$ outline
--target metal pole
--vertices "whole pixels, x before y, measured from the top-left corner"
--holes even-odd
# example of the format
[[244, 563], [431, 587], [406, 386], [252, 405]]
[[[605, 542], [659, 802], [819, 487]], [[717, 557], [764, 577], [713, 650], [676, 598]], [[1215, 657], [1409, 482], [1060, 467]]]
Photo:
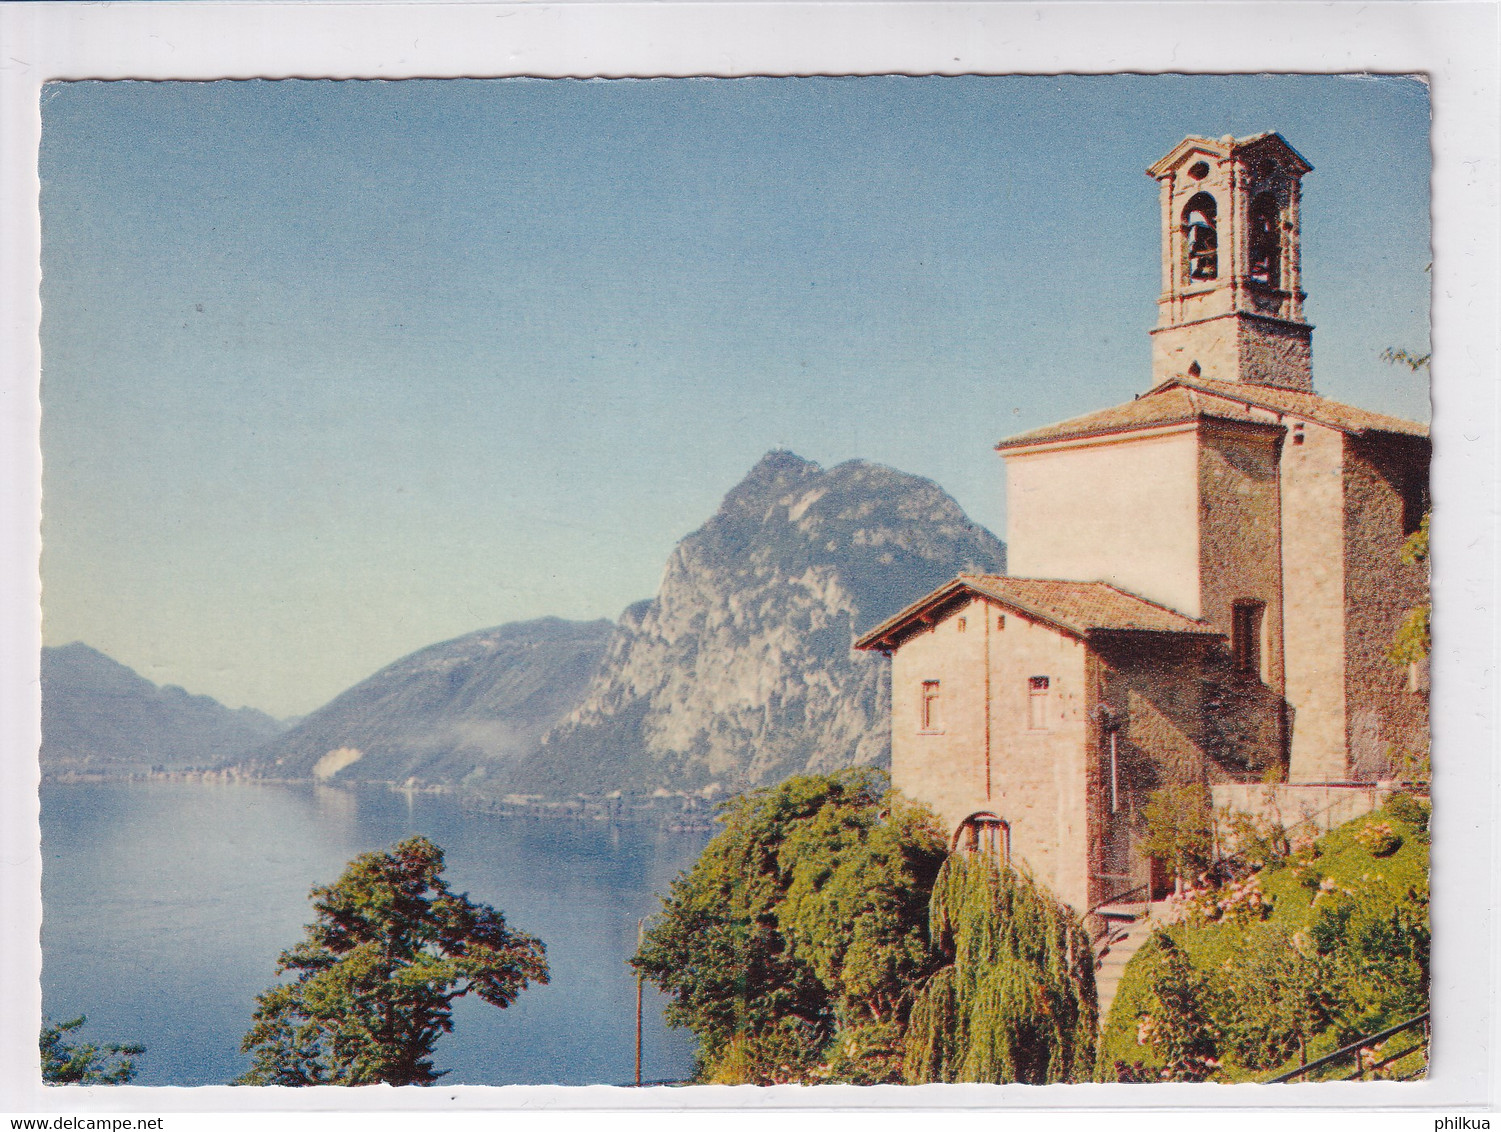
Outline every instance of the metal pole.
[[[643, 980], [644, 976], [642, 970], [638, 967], [636, 992], [635, 1043], [634, 1081], [636, 1086], [640, 1088], [642, 1081]], [[638, 952], [644, 940], [644, 920], [638, 920]]]
[[1119, 808], [1118, 801], [1118, 766], [1117, 743], [1117, 732], [1113, 727], [1109, 733], [1111, 788], [1111, 814], [1117, 813]]

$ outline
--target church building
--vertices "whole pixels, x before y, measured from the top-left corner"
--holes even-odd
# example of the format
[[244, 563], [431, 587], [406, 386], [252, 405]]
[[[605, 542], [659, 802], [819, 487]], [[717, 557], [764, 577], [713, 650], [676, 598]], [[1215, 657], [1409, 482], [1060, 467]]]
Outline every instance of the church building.
[[987, 847], [1020, 862], [1082, 912], [1137, 884], [1150, 868], [1137, 849], [1141, 806], [1150, 790], [1177, 783], [1366, 783], [1389, 777], [1400, 754], [1427, 748], [1426, 674], [1394, 666], [1385, 653], [1409, 609], [1427, 599], [1426, 566], [1403, 564], [1399, 551], [1428, 508], [1429, 438], [1425, 426], [1332, 401], [1313, 393], [1312, 330], [1304, 316], [1300, 256], [1300, 181], [1313, 167], [1276, 132], [1244, 138], [1187, 138], [1147, 171], [1161, 186], [1162, 289], [1152, 341], [1152, 385], [1132, 401], [1005, 439], [997, 446], [1007, 470], [1009, 575], [960, 576], [868, 632], [855, 646], [892, 657], [892, 776], [899, 790], [934, 807], [958, 844]]

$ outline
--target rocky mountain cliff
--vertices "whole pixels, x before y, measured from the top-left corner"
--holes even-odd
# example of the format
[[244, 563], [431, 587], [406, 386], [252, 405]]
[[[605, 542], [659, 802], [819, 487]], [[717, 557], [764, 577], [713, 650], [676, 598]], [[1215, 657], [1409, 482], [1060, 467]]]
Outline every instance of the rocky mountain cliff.
[[580, 706], [547, 735], [541, 749], [494, 782], [516, 793], [556, 794], [695, 790], [715, 786], [732, 791], [777, 781], [793, 773], [889, 763], [889, 675], [885, 659], [851, 650], [856, 636], [961, 571], [1004, 571], [1005, 547], [930, 481], [878, 465], [853, 460], [828, 470], [788, 452], [772, 452], [726, 497], [716, 515], [673, 550], [656, 597], [629, 608]]
[[231, 709], [208, 696], [192, 695], [176, 685], [161, 687], [81, 642], [41, 649], [42, 731], [41, 764], [44, 775], [88, 774], [129, 775], [159, 769], [213, 768], [232, 762], [283, 729], [277, 720], [251, 708]]
[[510, 764], [537, 749], [544, 733], [580, 702], [616, 629], [608, 620], [582, 623], [548, 618], [483, 630], [422, 649], [382, 669], [311, 714], [252, 757], [252, 769], [278, 777], [470, 785], [507, 770]]

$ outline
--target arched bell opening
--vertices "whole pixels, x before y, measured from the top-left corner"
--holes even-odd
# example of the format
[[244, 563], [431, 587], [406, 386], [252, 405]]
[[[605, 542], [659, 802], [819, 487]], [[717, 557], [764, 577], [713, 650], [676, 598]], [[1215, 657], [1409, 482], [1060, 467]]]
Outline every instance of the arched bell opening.
[[1001, 863], [1008, 863], [1010, 858], [1010, 826], [1005, 820], [990, 812], [977, 812], [964, 819], [956, 829], [951, 841], [950, 852], [984, 853]]
[[1281, 261], [1281, 232], [1280, 209], [1274, 193], [1266, 192], [1254, 197], [1249, 214], [1249, 256], [1248, 275], [1252, 281], [1274, 288], [1280, 287]]
[[1215, 280], [1218, 275], [1217, 232], [1217, 201], [1209, 192], [1201, 192], [1194, 195], [1186, 204], [1181, 215], [1181, 228], [1184, 252], [1183, 267], [1185, 283], [1191, 283]]

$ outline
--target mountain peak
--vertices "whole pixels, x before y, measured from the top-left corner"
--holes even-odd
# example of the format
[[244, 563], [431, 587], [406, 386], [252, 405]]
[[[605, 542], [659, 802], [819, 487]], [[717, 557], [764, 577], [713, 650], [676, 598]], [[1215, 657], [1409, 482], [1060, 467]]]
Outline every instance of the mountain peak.
[[764, 455], [742, 480], [726, 494], [720, 508], [719, 514], [753, 513], [758, 514], [776, 503], [779, 497], [808, 483], [824, 474], [821, 466], [786, 449], [775, 449]]
[[853, 640], [867, 628], [959, 573], [974, 569], [1004, 571], [1004, 546], [932, 482], [885, 466], [852, 459], [828, 470], [787, 450], [772, 450], [729, 492], [713, 518], [678, 543], [654, 600], [630, 607], [583, 703], [549, 735], [540, 753], [517, 769], [512, 788], [524, 792], [690, 789], [714, 785], [736, 790], [777, 781], [790, 774], [883, 763], [889, 758], [889, 673], [881, 660], [852, 650]]
[[815, 462], [805, 459], [789, 449], [771, 449], [747, 473], [745, 480], [767, 479], [782, 475], [800, 475], [822, 471], [822, 467]]

